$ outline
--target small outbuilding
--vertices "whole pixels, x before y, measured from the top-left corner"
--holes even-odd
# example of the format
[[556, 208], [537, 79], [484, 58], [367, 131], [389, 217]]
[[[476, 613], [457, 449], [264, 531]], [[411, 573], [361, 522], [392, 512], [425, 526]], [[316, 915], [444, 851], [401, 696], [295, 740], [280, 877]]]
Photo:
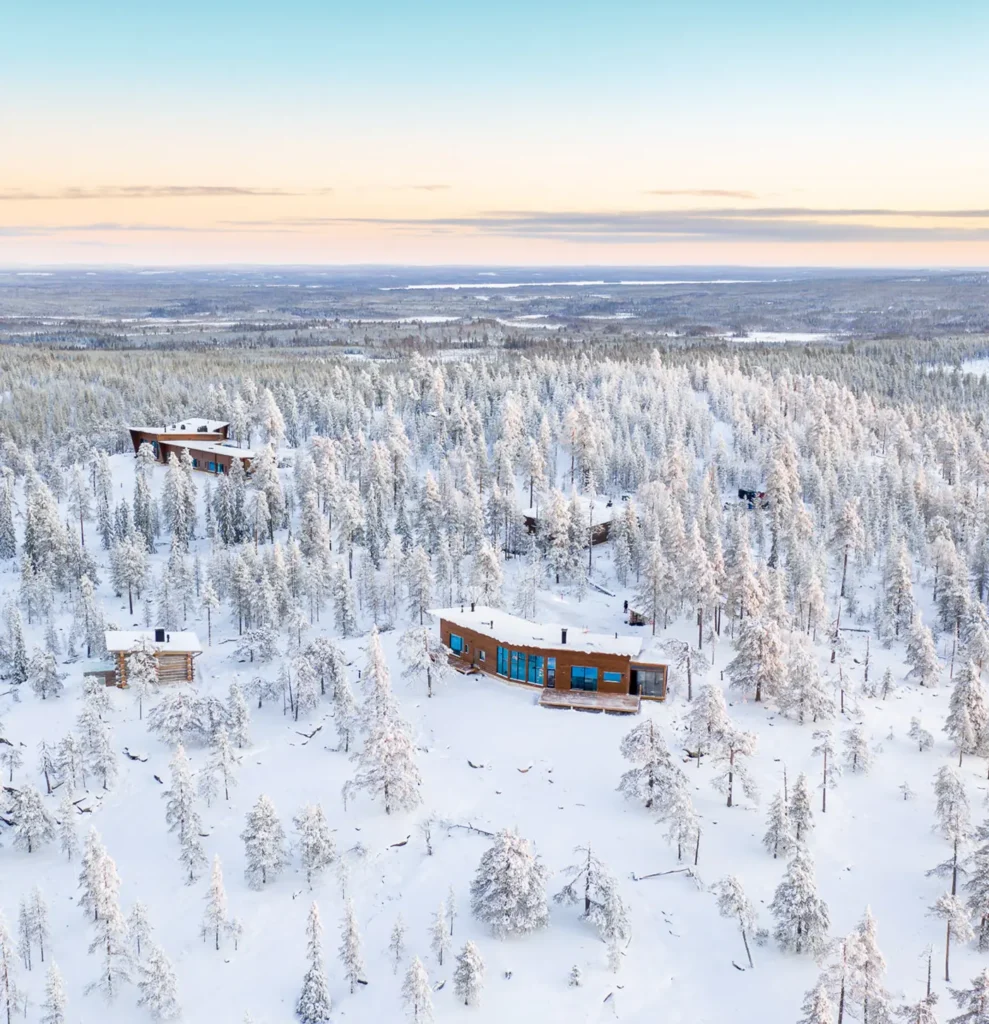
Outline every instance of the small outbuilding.
[[143, 630], [114, 630], [105, 632], [105, 641], [107, 649], [116, 664], [117, 686], [127, 686], [127, 657], [144, 642], [153, 650], [158, 668], [158, 679], [160, 683], [173, 683], [192, 682], [194, 678], [194, 660], [202, 651], [201, 643], [196, 633], [191, 631], [170, 631], [163, 629], [147, 629]]

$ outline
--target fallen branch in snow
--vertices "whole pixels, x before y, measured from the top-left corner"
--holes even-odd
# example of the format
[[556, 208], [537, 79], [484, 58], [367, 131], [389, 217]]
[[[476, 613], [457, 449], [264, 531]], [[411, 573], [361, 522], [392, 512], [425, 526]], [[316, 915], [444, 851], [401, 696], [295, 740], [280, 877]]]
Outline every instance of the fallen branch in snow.
[[152, 777], [160, 784], [163, 784], [163, 780], [156, 774]]
[[517, 771], [524, 774], [531, 770], [533, 766], [531, 763], [528, 767], [524, 768], [518, 768]]
[[744, 968], [739, 965], [734, 961], [732, 961], [732, 966], [734, 967], [738, 970], [744, 972], [745, 968]]
[[131, 753], [126, 746], [123, 750], [124, 755], [130, 760], [144, 763], [148, 760], [147, 756], [143, 757]]
[[636, 882], [644, 880], [672, 875], [681, 873], [685, 874], [692, 879], [699, 885], [701, 884], [699, 877], [692, 867], [684, 867], [686, 868], [674, 869], [638, 876], [633, 872], [631, 878]]
[[296, 730], [297, 734], [303, 737], [310, 741], [316, 734], [322, 730], [323, 726], [322, 724], [316, 727], [311, 733], [304, 733], [300, 731]]
[[391, 844], [390, 844], [389, 848], [394, 848], [403, 847], [409, 843], [411, 836], [407, 836], [405, 840]]
[[467, 825], [452, 823], [447, 826], [449, 829], [458, 828], [490, 838], [494, 838], [494, 833], [477, 828], [468, 823]]
[[474, 769], [481, 769], [485, 767], [483, 764], [475, 764], [467, 758], [467, 762], [470, 767]]

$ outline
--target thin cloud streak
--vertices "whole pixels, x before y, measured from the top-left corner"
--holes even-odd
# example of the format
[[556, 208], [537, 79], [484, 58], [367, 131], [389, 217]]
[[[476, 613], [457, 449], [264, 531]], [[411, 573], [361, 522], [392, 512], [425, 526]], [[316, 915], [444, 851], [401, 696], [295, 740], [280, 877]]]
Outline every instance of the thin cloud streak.
[[715, 189], [647, 189], [643, 194], [656, 196], [677, 197], [721, 198], [754, 199], [760, 198], [756, 193], [745, 190]]
[[334, 192], [333, 188], [322, 188], [298, 190], [221, 185], [202, 185], [196, 186], [174, 185], [135, 185], [131, 186], [101, 186], [94, 188], [68, 187], [46, 192], [15, 189], [0, 191], [0, 201], [44, 201], [118, 199], [260, 197], [300, 197], [324, 195]]

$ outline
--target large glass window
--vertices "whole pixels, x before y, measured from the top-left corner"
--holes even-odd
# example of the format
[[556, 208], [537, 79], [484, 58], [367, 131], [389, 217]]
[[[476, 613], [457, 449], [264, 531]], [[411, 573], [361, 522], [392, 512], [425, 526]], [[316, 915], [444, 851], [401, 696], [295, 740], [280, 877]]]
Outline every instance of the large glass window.
[[666, 683], [666, 671], [664, 667], [655, 669], [637, 669], [637, 678], [640, 696], [665, 697]]
[[449, 645], [452, 651], [458, 654], [462, 653], [464, 649], [464, 642], [461, 636], [451, 633], [450, 636], [450, 643]]
[[571, 666], [571, 688], [589, 691], [597, 691], [598, 671], [596, 667], [578, 666]]
[[546, 686], [550, 688], [555, 688], [556, 670], [556, 657], [548, 657], [546, 660]]
[[623, 678], [622, 673], [618, 672], [609, 672], [607, 671], [603, 673], [603, 680], [607, 683], [621, 683]]
[[511, 668], [510, 675], [512, 679], [524, 681], [526, 677], [525, 673], [526, 667], [526, 657], [525, 652], [511, 651]]
[[541, 686], [543, 685], [543, 656], [530, 655], [528, 658], [528, 666], [527, 679], [529, 683]]
[[505, 647], [497, 646], [497, 661], [496, 670], [499, 675], [508, 676], [508, 651]]

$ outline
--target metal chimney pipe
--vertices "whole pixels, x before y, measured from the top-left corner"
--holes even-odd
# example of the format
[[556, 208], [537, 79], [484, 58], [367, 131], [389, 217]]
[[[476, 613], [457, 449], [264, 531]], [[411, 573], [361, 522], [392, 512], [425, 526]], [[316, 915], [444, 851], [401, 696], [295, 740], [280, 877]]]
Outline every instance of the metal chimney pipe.
[[475, 602], [472, 601], [471, 604], [471, 609], [470, 609], [472, 613], [475, 611]]
[[561, 631], [561, 644], [566, 645], [567, 641], [567, 629], [563, 628]]

